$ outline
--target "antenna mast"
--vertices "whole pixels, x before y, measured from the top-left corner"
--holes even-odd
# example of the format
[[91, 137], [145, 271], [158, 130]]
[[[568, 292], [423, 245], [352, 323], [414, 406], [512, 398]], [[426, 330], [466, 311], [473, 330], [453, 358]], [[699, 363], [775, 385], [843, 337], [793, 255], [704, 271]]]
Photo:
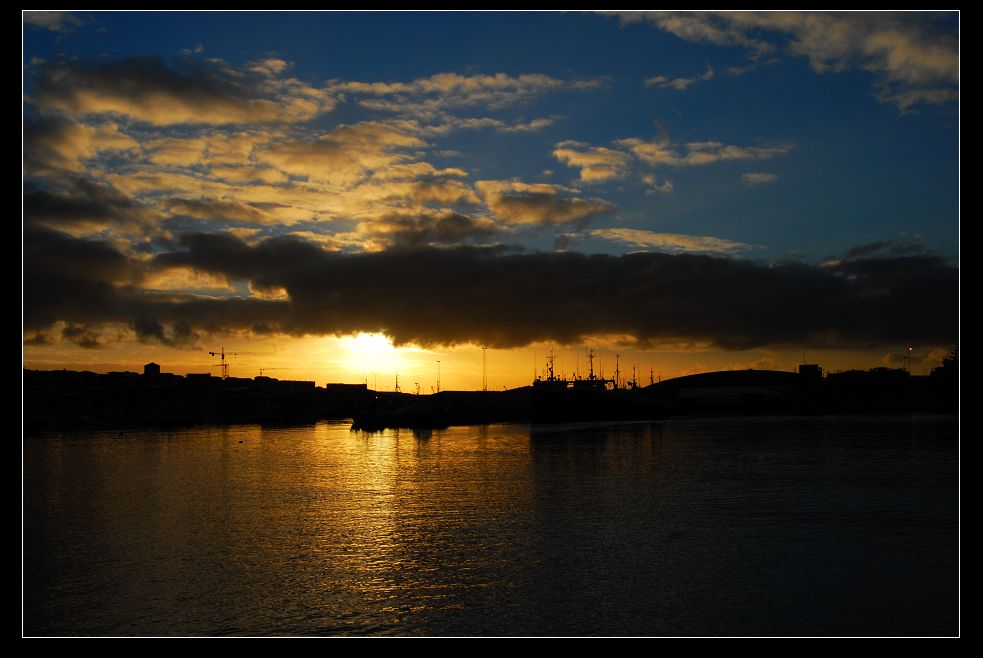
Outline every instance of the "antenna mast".
[[487, 345], [482, 345], [482, 391], [488, 391], [487, 384], [488, 386], [487, 375], [487, 362], [486, 357]]

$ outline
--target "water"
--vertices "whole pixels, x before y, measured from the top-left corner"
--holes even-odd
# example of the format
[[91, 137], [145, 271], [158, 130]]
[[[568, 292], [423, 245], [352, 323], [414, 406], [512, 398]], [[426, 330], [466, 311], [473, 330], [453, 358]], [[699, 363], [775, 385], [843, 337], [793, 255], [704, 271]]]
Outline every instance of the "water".
[[359, 433], [332, 422], [293, 428], [237, 427], [60, 435], [25, 440], [23, 459], [23, 630], [26, 635], [946, 635], [958, 634], [958, 428], [953, 417], [687, 419], [638, 424], [462, 427], [430, 432]]

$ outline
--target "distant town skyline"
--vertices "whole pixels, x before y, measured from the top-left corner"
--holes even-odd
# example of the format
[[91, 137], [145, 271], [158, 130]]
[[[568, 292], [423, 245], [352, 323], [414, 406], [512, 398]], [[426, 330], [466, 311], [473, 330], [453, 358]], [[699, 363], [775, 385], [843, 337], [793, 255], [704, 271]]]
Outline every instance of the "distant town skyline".
[[173, 373], [220, 372], [210, 351], [234, 351], [229, 374], [331, 382], [363, 382], [379, 390], [434, 388], [439, 364], [442, 389], [480, 389], [485, 345], [489, 389], [528, 385], [554, 348], [563, 372], [573, 374], [592, 346], [611, 377], [616, 353], [640, 381], [721, 369], [793, 369], [804, 360], [831, 370], [903, 365], [910, 345], [912, 373], [928, 373], [958, 343], [959, 175], [959, 14], [955, 12], [567, 12], [31, 12], [23, 12], [23, 360], [26, 368], [140, 372], [150, 360]]

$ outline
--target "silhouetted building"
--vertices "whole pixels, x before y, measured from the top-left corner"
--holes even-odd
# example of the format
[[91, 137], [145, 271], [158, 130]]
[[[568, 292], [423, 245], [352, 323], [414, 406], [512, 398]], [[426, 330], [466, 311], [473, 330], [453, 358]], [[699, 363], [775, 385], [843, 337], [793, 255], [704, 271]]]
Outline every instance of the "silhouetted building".
[[151, 362], [144, 365], [143, 372], [144, 376], [148, 378], [152, 378], [156, 379], [160, 376], [161, 372], [160, 366], [153, 362]]
[[712, 372], [684, 376], [664, 381], [656, 386], [657, 390], [664, 391], [668, 401], [678, 413], [714, 413], [730, 411], [757, 412], [773, 412], [791, 409], [794, 403], [798, 386], [804, 379], [796, 373], [784, 371], [752, 370], [741, 370]]
[[326, 392], [333, 393], [352, 393], [367, 392], [367, 384], [361, 384], [331, 383], [326, 383], [324, 388]]
[[798, 368], [798, 374], [813, 377], [822, 377], [822, 368], [817, 364], [801, 364]]
[[119, 385], [129, 383], [134, 383], [140, 381], [140, 376], [138, 373], [127, 371], [111, 371], [102, 376], [107, 383], [115, 385]]
[[280, 385], [291, 390], [314, 390], [316, 386], [314, 381], [286, 380], [280, 380]]
[[934, 368], [931, 372], [931, 376], [937, 378], [950, 378], [954, 379], [958, 377], [958, 350], [953, 348], [953, 351], [944, 359], [941, 366]]

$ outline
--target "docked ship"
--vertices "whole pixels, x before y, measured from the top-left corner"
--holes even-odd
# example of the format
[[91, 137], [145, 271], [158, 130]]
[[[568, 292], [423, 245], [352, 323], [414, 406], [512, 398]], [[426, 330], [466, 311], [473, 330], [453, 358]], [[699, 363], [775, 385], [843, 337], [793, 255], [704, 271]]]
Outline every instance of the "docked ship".
[[569, 379], [555, 375], [555, 356], [551, 350], [547, 358], [544, 376], [538, 376], [533, 380], [532, 421], [540, 423], [618, 420], [636, 420], [656, 418], [664, 416], [664, 405], [654, 397], [652, 389], [639, 387], [635, 377], [623, 385], [620, 376], [620, 367], [616, 364], [615, 379], [609, 379], [596, 375], [594, 369], [594, 353], [589, 348], [587, 355], [588, 376]]

